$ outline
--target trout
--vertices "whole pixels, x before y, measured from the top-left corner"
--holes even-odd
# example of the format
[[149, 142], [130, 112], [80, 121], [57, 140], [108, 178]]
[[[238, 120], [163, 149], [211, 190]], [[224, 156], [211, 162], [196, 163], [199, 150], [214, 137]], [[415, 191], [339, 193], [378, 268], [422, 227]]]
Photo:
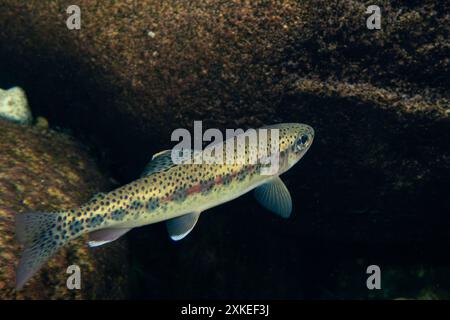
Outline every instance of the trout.
[[[88, 246], [95, 247], [114, 241], [134, 228], [163, 221], [165, 221], [169, 235], [175, 241], [183, 239], [194, 227], [201, 213], [206, 210], [232, 200], [252, 190], [258, 202], [267, 209], [284, 218], [288, 218], [292, 210], [292, 200], [288, 190], [279, 177], [299, 161], [311, 146], [314, 136], [314, 131], [309, 125], [294, 123], [283, 123], [264, 127], [255, 131], [260, 142], [262, 129], [277, 131], [277, 139], [267, 139], [266, 152], [256, 156], [256, 163], [249, 160], [255, 158], [255, 150], [244, 137], [243, 148], [243, 161], [238, 161], [237, 152], [229, 155], [226, 144], [232, 140], [235, 152], [238, 148], [241, 135], [237, 135], [217, 144], [215, 150], [223, 150], [226, 156], [223, 163], [206, 163], [176, 162], [170, 149], [154, 155], [139, 179], [105, 194], [98, 194], [86, 203], [74, 209], [57, 212], [33, 212], [16, 214], [16, 234], [24, 249], [16, 274], [16, 289], [19, 290], [42, 266], [46, 261], [71, 240], [85, 234], [89, 235]], [[278, 165], [272, 174], [263, 174], [264, 162], [262, 157], [268, 157], [276, 142]]]

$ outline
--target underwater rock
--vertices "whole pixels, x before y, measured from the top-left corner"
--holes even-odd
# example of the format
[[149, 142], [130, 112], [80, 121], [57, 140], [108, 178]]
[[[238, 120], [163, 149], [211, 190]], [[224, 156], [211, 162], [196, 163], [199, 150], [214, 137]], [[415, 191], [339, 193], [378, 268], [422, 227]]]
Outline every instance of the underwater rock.
[[14, 87], [7, 90], [0, 89], [0, 118], [15, 122], [22, 124], [30, 124], [33, 120], [32, 116], [25, 93], [20, 87]]
[[[0, 299], [58, 299], [121, 298], [125, 296], [127, 277], [126, 273], [125, 240], [120, 240], [107, 247], [96, 250], [89, 249], [86, 244], [87, 239], [77, 239], [61, 250], [29, 282], [21, 291], [15, 292], [15, 272], [21, 251], [15, 237], [14, 215], [18, 212], [33, 211], [54, 211], [77, 206], [88, 199], [96, 192], [109, 188], [108, 180], [100, 172], [86, 150], [66, 135], [52, 131], [43, 131], [38, 128], [26, 127], [0, 120], [0, 290]], [[69, 276], [66, 271], [70, 265], [79, 265], [81, 272], [81, 290], [69, 290], [65, 284]]]
[[[79, 134], [91, 136], [117, 165], [121, 178], [135, 177], [150, 155], [168, 146], [171, 131], [179, 127], [191, 128], [194, 120], [203, 120], [207, 125], [221, 128], [240, 127], [257, 127], [264, 124], [288, 120], [306, 122], [299, 110], [288, 118], [280, 116], [285, 108], [286, 91], [291, 90], [297, 81], [304, 78], [331, 79], [343, 86], [362, 83], [382, 89], [387, 93], [404, 93], [419, 100], [448, 98], [449, 68], [447, 37], [450, 28], [444, 5], [439, 3], [417, 3], [403, 4], [396, 1], [382, 2], [383, 22], [381, 30], [367, 30], [366, 25], [366, 8], [363, 3], [347, 0], [334, 2], [309, 0], [305, 1], [290, 0], [281, 2], [253, 1], [229, 1], [225, 3], [214, 1], [163, 3], [147, 0], [136, 3], [116, 1], [96, 4], [88, 0], [77, 1], [82, 13], [81, 30], [68, 30], [65, 25], [68, 15], [59, 3], [4, 0], [0, 20], [5, 22], [0, 31], [0, 41], [9, 44], [0, 48], [1, 77], [18, 78], [30, 92], [34, 108], [52, 123], [70, 128]], [[386, 105], [385, 109], [398, 109], [395, 105]], [[149, 146], [145, 153], [140, 146]]]
[[49, 124], [47, 119], [43, 117], [37, 117], [36, 120], [35, 126], [43, 130], [47, 130], [49, 128]]

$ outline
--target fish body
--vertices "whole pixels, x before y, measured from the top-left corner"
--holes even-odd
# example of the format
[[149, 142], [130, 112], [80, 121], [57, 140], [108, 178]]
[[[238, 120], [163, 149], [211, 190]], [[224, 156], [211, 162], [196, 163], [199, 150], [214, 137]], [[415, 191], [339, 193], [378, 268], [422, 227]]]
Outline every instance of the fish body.
[[[244, 139], [245, 156], [237, 161], [237, 153], [226, 154], [226, 141], [215, 146], [219, 150], [223, 150], [227, 163], [174, 163], [171, 151], [165, 151], [155, 155], [145, 169], [143, 175], [138, 179], [106, 194], [97, 195], [85, 204], [75, 209], [53, 213], [30, 213], [16, 215], [17, 235], [25, 247], [17, 273], [16, 285], [19, 289], [59, 248], [83, 234], [89, 233], [91, 246], [96, 246], [113, 241], [133, 228], [162, 221], [166, 221], [169, 234], [173, 240], [181, 240], [193, 229], [201, 212], [234, 199], [254, 189], [257, 200], [266, 208], [284, 217], [289, 217], [292, 207], [290, 195], [278, 176], [294, 165], [304, 154], [312, 143], [314, 135], [313, 129], [307, 125], [293, 123], [291, 124], [280, 124], [264, 127], [269, 132], [274, 129], [278, 131], [278, 140], [268, 139], [265, 157], [270, 156], [270, 149], [276, 141], [279, 151], [278, 166], [272, 174], [262, 174], [263, 160], [256, 155], [257, 161], [249, 161], [255, 159], [249, 142]], [[236, 141], [234, 151], [239, 147], [238, 136], [229, 138]], [[256, 131], [260, 140], [260, 129]]]

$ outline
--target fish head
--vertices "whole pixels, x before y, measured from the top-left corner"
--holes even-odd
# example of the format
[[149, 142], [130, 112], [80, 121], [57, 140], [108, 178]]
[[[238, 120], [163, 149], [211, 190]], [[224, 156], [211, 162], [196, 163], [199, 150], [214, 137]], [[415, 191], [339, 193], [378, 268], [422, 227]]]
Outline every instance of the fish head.
[[312, 144], [314, 137], [314, 129], [309, 125], [297, 123], [287, 123], [279, 125], [280, 156], [280, 173], [285, 172], [297, 163], [306, 153]]

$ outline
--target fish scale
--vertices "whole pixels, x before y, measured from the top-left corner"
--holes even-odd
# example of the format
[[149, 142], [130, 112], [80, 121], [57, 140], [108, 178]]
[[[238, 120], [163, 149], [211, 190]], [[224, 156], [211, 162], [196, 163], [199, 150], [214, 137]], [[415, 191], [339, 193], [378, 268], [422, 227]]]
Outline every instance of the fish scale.
[[[244, 139], [244, 157], [238, 162], [239, 135], [230, 138], [235, 142], [232, 155], [226, 154], [227, 148], [226, 141], [214, 146], [223, 151], [225, 163], [200, 164], [188, 163], [186, 159], [179, 164], [173, 164], [170, 151], [159, 152], [146, 167], [142, 177], [111, 192], [98, 194], [85, 204], [75, 209], [53, 213], [29, 213], [16, 215], [18, 237], [25, 247], [16, 276], [16, 285], [19, 289], [59, 248], [83, 234], [89, 233], [91, 240], [90, 244], [94, 246], [113, 241], [133, 228], [166, 220], [170, 236], [175, 240], [182, 239], [191, 231], [198, 219], [199, 214], [203, 211], [234, 199], [253, 189], [258, 190], [257, 199], [266, 208], [282, 216], [289, 216], [292, 207], [290, 195], [278, 176], [297, 163], [311, 145], [314, 135], [313, 129], [307, 125], [293, 123], [274, 125], [261, 128], [268, 130], [278, 130], [278, 140], [272, 141], [270, 133], [265, 148], [266, 154], [270, 154], [272, 143], [278, 143], [280, 160], [278, 170], [272, 175], [261, 175], [262, 166], [261, 161], [268, 156], [258, 154], [250, 144], [250, 139]], [[262, 131], [257, 129], [258, 142]], [[255, 163], [250, 161], [255, 156], [258, 161]], [[206, 149], [201, 155], [205, 156]]]

